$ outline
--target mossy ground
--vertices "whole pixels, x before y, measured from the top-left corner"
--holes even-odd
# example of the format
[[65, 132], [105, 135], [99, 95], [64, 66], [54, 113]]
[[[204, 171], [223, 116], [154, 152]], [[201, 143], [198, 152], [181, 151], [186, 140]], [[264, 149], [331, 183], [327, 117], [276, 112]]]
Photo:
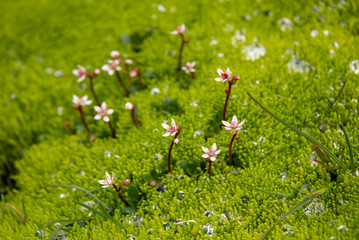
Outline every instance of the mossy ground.
[[[58, 226], [47, 222], [74, 219], [90, 219], [85, 226], [76, 225], [63, 229], [69, 239], [122, 239], [135, 236], [139, 239], [205, 239], [257, 239], [285, 213], [314, 191], [330, 186], [330, 190], [316, 199], [324, 206], [320, 214], [306, 215], [301, 208], [273, 230], [270, 237], [274, 239], [356, 239], [359, 234], [358, 176], [341, 171], [337, 182], [332, 182], [330, 175], [324, 168], [310, 163], [309, 158], [313, 150], [309, 142], [269, 117], [246, 95], [247, 91], [286, 121], [316, 138], [341, 158], [345, 166], [349, 166], [349, 155], [343, 134], [335, 127], [328, 127], [325, 133], [320, 131], [319, 122], [345, 123], [356, 161], [358, 153], [358, 76], [348, 72], [348, 64], [359, 57], [358, 5], [356, 1], [278, 1], [200, 1], [174, 0], [162, 2], [142, 1], [0, 1], [1, 67], [1, 123], [0, 156], [1, 192], [0, 239], [27, 239], [48, 238]], [[113, 118], [119, 139], [111, 139], [106, 124], [93, 120], [92, 106], [86, 108], [89, 127], [96, 136], [95, 143], [89, 143], [77, 112], [72, 109], [72, 94], [92, 96], [87, 81], [78, 84], [71, 72], [78, 65], [100, 67], [105, 63], [111, 50], [116, 49], [133, 59], [143, 72], [147, 88], [125, 97], [115, 78], [103, 73], [94, 80], [99, 99], [115, 110]], [[128, 228], [126, 232], [111, 222], [80, 208], [73, 200], [84, 202], [94, 200], [78, 190], [50, 187], [55, 184], [76, 185], [90, 190], [99, 186], [97, 180], [104, 179], [104, 171], [115, 173], [116, 180], [130, 179], [132, 184], [124, 188], [124, 196], [132, 206], [132, 213], [121, 204], [117, 206], [111, 194], [103, 191], [93, 193], [113, 209], [112, 216]], [[231, 135], [220, 128], [226, 86], [215, 81], [216, 69], [228, 67], [241, 78], [232, 90], [227, 117], [235, 115], [240, 119], [246, 119], [244, 131], [233, 148], [235, 167], [228, 166], [228, 145]], [[196, 61], [196, 78], [192, 83], [188, 75], [175, 73], [180, 38], [168, 34], [183, 22], [187, 29], [185, 36], [191, 41], [184, 49], [184, 61]], [[170, 140], [161, 136], [164, 132], [161, 123], [173, 117], [181, 127], [180, 144], [173, 147], [173, 176], [166, 175], [166, 158]], [[244, 60], [240, 47], [253, 43], [255, 37], [266, 49], [266, 55], [255, 61]], [[293, 54], [310, 63], [313, 68], [309, 73], [289, 73], [286, 64], [292, 57], [284, 53], [292, 48]], [[222, 151], [213, 165], [211, 177], [206, 172], [207, 166], [202, 156], [201, 146], [210, 146], [215, 142]], [[137, 128], [132, 125], [129, 111], [124, 108], [126, 101], [133, 101], [138, 108], [138, 117], [143, 123]], [[300, 191], [295, 198], [283, 198], [253, 190], [258, 188], [270, 191], [294, 194], [292, 186]], [[234, 47], [231, 42], [236, 30], [245, 29], [246, 41]], [[278, 20], [285, 17], [293, 21], [293, 30], [281, 31]], [[23, 226], [19, 218], [5, 203], [10, 203], [26, 216], [27, 225]], [[328, 100], [336, 97], [346, 79], [347, 85], [334, 107], [329, 110]], [[69, 120], [78, 131], [72, 136], [64, 125], [64, 120]], [[177, 225], [171, 220], [196, 220], [192, 224]], [[137, 52], [128, 42], [128, 36], [132, 36], [132, 42], [138, 40]], [[148, 185], [152, 180], [157, 180], [158, 188]], [[314, 28], [319, 32], [318, 37], [310, 37]], [[159, 88], [160, 94], [151, 94], [152, 88]], [[158, 10], [159, 3], [167, 9], [164, 13]], [[338, 171], [338, 166], [330, 162], [329, 166]], [[212, 40], [218, 40], [217, 45], [210, 44]], [[213, 234], [205, 233], [213, 227]], [[324, 30], [329, 30], [329, 35], [325, 37]]]

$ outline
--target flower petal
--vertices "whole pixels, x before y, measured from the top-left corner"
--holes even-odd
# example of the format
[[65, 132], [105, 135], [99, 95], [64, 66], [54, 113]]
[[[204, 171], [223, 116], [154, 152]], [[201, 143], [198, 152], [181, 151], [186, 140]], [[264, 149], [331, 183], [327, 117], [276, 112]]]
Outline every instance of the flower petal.
[[108, 116], [104, 116], [103, 119], [105, 122], [109, 122], [110, 120]]
[[215, 156], [211, 156], [210, 159], [211, 161], [215, 161], [216, 159], [216, 157]]
[[225, 127], [225, 130], [230, 131], [233, 129], [230, 127]]
[[104, 102], [102, 102], [101, 107], [103, 109], [107, 109], [107, 104]]
[[169, 127], [166, 123], [162, 123], [162, 127], [166, 129], [166, 131]]
[[112, 109], [108, 109], [107, 112], [108, 115], [110, 115], [115, 111]]
[[230, 123], [222, 120], [223, 125], [227, 127], [230, 127], [232, 125]]
[[238, 123], [238, 120], [235, 114], [232, 119], [232, 122], [234, 122]]
[[217, 150], [217, 146], [215, 142], [212, 146], [212, 148], [215, 152]]
[[104, 64], [106, 65], [103, 65], [101, 69], [104, 71], [109, 71], [110, 69], [108, 64]]
[[209, 155], [207, 154], [203, 154], [202, 157], [207, 159], [208, 157], [209, 159]]
[[94, 110], [97, 112], [100, 112], [101, 110], [102, 109], [98, 106], [94, 106]]
[[217, 71], [218, 75], [221, 76], [222, 76], [223, 71], [222, 70], [218, 68]]
[[205, 147], [202, 146], [202, 150], [206, 153], [210, 152], [209, 151], [209, 149]]
[[86, 75], [84, 75], [80, 77], [77, 81], [78, 82], [79, 82], [83, 81], [86, 77]]
[[220, 150], [218, 150], [214, 153], [217, 155], [222, 151]]
[[95, 115], [94, 119], [96, 120], [100, 120], [101, 119], [101, 115], [97, 114], [99, 115]]
[[222, 82], [224, 80], [221, 78], [215, 78], [215, 81]]
[[170, 135], [170, 132], [167, 132], [165, 133], [161, 136], [166, 137]]
[[110, 173], [109, 175], [106, 171], [105, 173], [106, 179], [107, 179], [111, 178]]
[[108, 72], [108, 73], [111, 77], [115, 72], [113, 69], [109, 69]]
[[173, 118], [171, 118], [171, 125], [172, 127], [176, 127], [176, 126], [175, 122]]
[[103, 185], [106, 184], [106, 180], [98, 180], [99, 183]]
[[73, 70], [72, 72], [75, 76], [79, 76], [79, 70], [77, 69]]
[[178, 31], [176, 30], [172, 31], [171, 30], [170, 34], [177, 35], [178, 33]]

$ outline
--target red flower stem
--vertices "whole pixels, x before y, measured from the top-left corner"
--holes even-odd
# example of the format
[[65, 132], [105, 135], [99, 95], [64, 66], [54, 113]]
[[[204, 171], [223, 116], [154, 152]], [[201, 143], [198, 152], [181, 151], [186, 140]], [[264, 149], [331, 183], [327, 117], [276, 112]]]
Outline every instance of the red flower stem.
[[120, 191], [123, 187], [124, 185], [122, 184], [118, 189], [115, 184], [112, 184], [116, 191], [116, 194], [126, 206], [129, 206], [128, 202], [124, 199], [120, 193]]
[[229, 86], [228, 88], [229, 92], [228, 90], [224, 106], [223, 113], [223, 121], [227, 120], [226, 119], [226, 113], [228, 102], [231, 92], [232, 82], [230, 81], [228, 81]]
[[97, 106], [100, 106], [100, 103], [94, 89], [93, 78], [92, 76], [88, 76], [90, 81], [90, 88], [94, 99]]
[[195, 78], [195, 72], [191, 72], [191, 79], [194, 80]]
[[208, 173], [209, 175], [211, 170], [212, 165], [212, 161], [210, 160], [209, 160]]
[[65, 120], [65, 126], [67, 127], [71, 134], [75, 134], [75, 130], [70, 126], [70, 122], [66, 122]]
[[181, 129], [179, 127], [178, 131], [174, 137], [171, 143], [168, 154], [168, 173], [172, 174], [170, 173], [172, 173], [171, 168], [171, 154], [174, 143], [174, 141], [180, 133]]
[[233, 165], [232, 154], [232, 146], [235, 138], [237, 134], [236, 132], [235, 134], [233, 134], [232, 138], [229, 145], [229, 164], [232, 165]]
[[108, 122], [108, 123], [112, 136], [112, 138], [116, 138], [116, 135], [113, 127], [112, 126], [111, 121]]
[[85, 119], [85, 114], [81, 105], [80, 107], [79, 105], [78, 109], [80, 113], [81, 117], [81, 120], [88, 134], [89, 135], [90, 135], [90, 131]]
[[138, 77], [139, 83], [142, 89], [146, 88], [145, 87], [145, 85], [144, 85], [142, 76], [139, 70], [138, 71]]
[[182, 64], [182, 57], [183, 49], [185, 42], [185, 40], [183, 34], [180, 34], [182, 42], [181, 40], [181, 43], [179, 52], [178, 61], [177, 71], [180, 71]]
[[133, 124], [136, 125], [137, 125], [137, 123], [135, 117], [135, 107], [133, 107], [131, 111], [132, 121]]
[[125, 92], [126, 95], [129, 95], [129, 92], [124, 84], [122, 79], [118, 71], [115, 71], [117, 78], [121, 86]]
[[129, 66], [127, 66], [125, 70], [126, 70], [127, 80], [130, 86], [130, 88], [131, 90], [132, 82], [130, 75]]

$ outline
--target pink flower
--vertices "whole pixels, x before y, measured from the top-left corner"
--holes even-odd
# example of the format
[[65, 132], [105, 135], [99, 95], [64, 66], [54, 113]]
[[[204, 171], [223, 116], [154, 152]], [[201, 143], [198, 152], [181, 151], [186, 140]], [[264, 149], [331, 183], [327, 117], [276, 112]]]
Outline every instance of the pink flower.
[[243, 125], [245, 121], [244, 119], [243, 121], [239, 123], [236, 116], [234, 115], [232, 119], [231, 123], [227, 122], [222, 120], [223, 125], [224, 125], [226, 130], [228, 131], [232, 131], [234, 135], [236, 132], [240, 132]]
[[181, 34], [183, 34], [185, 31], [185, 26], [183, 23], [180, 27], [179, 25], [176, 30], [170, 32], [170, 34], [176, 35]]
[[111, 51], [110, 56], [111, 58], [115, 59], [119, 58], [120, 54], [118, 51], [114, 50], [115, 51]]
[[201, 156], [206, 159], [211, 159], [209, 160], [214, 161], [218, 158], [218, 154], [219, 154], [221, 150], [217, 150], [217, 146], [215, 142], [212, 146], [213, 147], [209, 149], [205, 147], [202, 147], [202, 149], [204, 152], [205, 153]]
[[130, 74], [130, 77], [134, 77], [138, 76], [139, 70], [136, 66], [134, 69], [133, 67], [133, 71], [132, 69], [129, 74]]
[[105, 122], [109, 122], [110, 121], [109, 116], [115, 111], [112, 109], [107, 109], [107, 106], [105, 102], [104, 101], [101, 105], [101, 107], [97, 106], [94, 107], [95, 110], [97, 114], [96, 115], [94, 118], [94, 119], [99, 120], [102, 118]]
[[105, 171], [106, 179], [104, 180], [98, 180], [99, 183], [105, 186], [102, 186], [102, 188], [106, 188], [113, 184], [114, 184], [114, 175], [112, 172], [112, 176], [110, 175], [106, 172]]
[[72, 72], [75, 76], [79, 77], [77, 81], [78, 82], [79, 82], [83, 81], [86, 77], [87, 75], [86, 68], [85, 68], [80, 65], [78, 65], [78, 69], [73, 70]]
[[171, 118], [171, 126], [167, 125], [166, 123], [162, 123], [163, 128], [164, 128], [168, 131], [162, 135], [162, 136], [166, 137], [170, 135], [173, 136], [175, 136], [178, 130], [178, 128], [173, 118]]
[[224, 72], [220, 69], [217, 69], [217, 72], [220, 77], [221, 78], [215, 78], [216, 81], [220, 81], [225, 82], [231, 79], [231, 75], [232, 73], [228, 67], [227, 68], [226, 72]]
[[121, 69], [120, 65], [119, 67], [120, 61], [117, 59], [113, 59], [115, 60], [108, 60], [107, 64], [103, 65], [102, 68], [103, 71], [107, 71], [109, 75], [113, 75], [115, 72], [116, 71], [120, 71]]
[[92, 102], [91, 100], [87, 100], [88, 96], [86, 95], [80, 98], [78, 96], [74, 95], [73, 94], [73, 98], [72, 102], [74, 103], [75, 107], [82, 106], [90, 105]]
[[182, 70], [186, 72], [186, 73], [195, 72], [194, 65], [195, 67], [195, 62], [187, 62], [185, 67], [184, 65], [182, 68]]

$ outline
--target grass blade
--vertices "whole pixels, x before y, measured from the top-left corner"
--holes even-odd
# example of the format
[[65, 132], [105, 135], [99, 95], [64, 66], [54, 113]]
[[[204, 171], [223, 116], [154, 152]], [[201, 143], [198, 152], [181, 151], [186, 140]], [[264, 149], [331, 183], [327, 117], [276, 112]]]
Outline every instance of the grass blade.
[[108, 206], [103, 202], [95, 196], [92, 194], [87, 190], [81, 187], [80, 187], [73, 185], [54, 185], [51, 187], [57, 187], [74, 188], [80, 190], [84, 192], [93, 198], [96, 202], [100, 204], [108, 211], [112, 213], [112, 212]]
[[345, 171], [347, 170], [347, 169], [338, 158], [338, 157], [334, 155], [330, 150], [320, 143], [317, 140], [303, 132], [297, 129], [284, 121], [276, 115], [267, 109], [261, 104], [248, 92], [247, 91], [247, 95], [254, 101], [265, 111], [271, 115], [272, 117], [276, 119], [284, 125], [292, 130], [306, 138], [310, 141], [314, 143], [321, 149], [329, 156], [330, 156], [333, 161]]
[[27, 214], [25, 205], [24, 196], [22, 199], [22, 204], [24, 215], [24, 219], [26, 222], [27, 218]]
[[59, 232], [61, 230], [64, 228], [69, 227], [67, 226], [71, 226], [75, 223], [73, 222], [66, 224], [62, 226], [61, 226], [54, 231], [51, 235], [48, 240], [52, 240]]
[[105, 212], [105, 213], [99, 211], [83, 203], [76, 201], [73, 200], [73, 202], [84, 207], [97, 214], [103, 217], [104, 218], [109, 220], [113, 222], [118, 226], [127, 231], [127, 229], [118, 221], [110, 216]]
[[287, 197], [293, 198], [297, 196], [296, 195], [281, 193], [277, 192], [273, 192], [269, 191], [256, 188], [251, 188], [254, 190], [260, 191], [264, 193], [275, 195]]
[[349, 150], [350, 164], [350, 169], [353, 175], [355, 175], [355, 171], [356, 167], [355, 165], [356, 165], [354, 160], [351, 146], [348, 135], [347, 134], [343, 124], [341, 124], [340, 127], [342, 130], [344, 134], [347, 145]]
[[90, 192], [84, 194], [84, 196], [88, 195], [88, 193], [90, 193], [94, 192], [98, 190], [105, 190], [109, 192], [111, 192], [114, 197], [114, 199], [116, 203], [117, 208], [122, 210], [121, 207], [121, 203], [118, 196], [116, 195], [115, 191], [111, 190], [113, 189], [99, 187], [94, 189], [93, 189], [89, 191]]
[[322, 189], [310, 195], [295, 206], [280, 218], [280, 220], [271, 227], [261, 236], [260, 240], [261, 240], [265, 239], [270, 232], [281, 222], [287, 217], [302, 207], [308, 203], [315, 197], [320, 195], [324, 193], [327, 189]]

